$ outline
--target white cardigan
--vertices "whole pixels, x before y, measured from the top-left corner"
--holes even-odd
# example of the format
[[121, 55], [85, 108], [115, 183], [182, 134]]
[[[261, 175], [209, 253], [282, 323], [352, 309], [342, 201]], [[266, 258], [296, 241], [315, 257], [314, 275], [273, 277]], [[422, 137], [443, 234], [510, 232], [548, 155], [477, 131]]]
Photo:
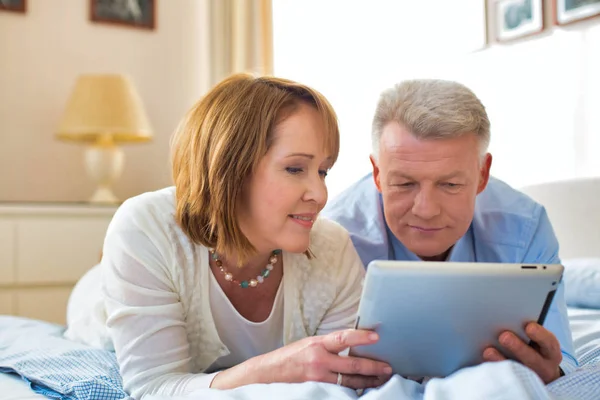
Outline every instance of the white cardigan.
[[[219, 338], [209, 304], [209, 257], [207, 248], [192, 243], [175, 222], [175, 189], [171, 187], [129, 199], [119, 208], [108, 229], [104, 245], [102, 264], [97, 272], [92, 272], [82, 279], [71, 298], [67, 337], [86, 343], [116, 350], [125, 390], [138, 400], [147, 394], [180, 395], [208, 385], [213, 376], [201, 373], [220, 357], [230, 353]], [[288, 344], [306, 337], [353, 327], [364, 280], [364, 267], [344, 228], [334, 222], [320, 218], [311, 230], [310, 249], [315, 256], [311, 261], [303, 254], [283, 253], [283, 284], [284, 302], [283, 343]], [[94, 297], [93, 273], [103, 275], [104, 291], [98, 290]]]

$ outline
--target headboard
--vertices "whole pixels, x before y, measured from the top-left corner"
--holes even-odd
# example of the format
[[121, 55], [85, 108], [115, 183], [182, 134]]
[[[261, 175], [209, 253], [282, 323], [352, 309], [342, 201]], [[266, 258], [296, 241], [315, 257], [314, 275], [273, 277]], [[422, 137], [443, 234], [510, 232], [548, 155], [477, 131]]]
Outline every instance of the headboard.
[[520, 190], [545, 206], [554, 229], [559, 241], [560, 247], [559, 254], [562, 260], [575, 258], [590, 257], [600, 257], [600, 177], [591, 177], [545, 183], [524, 187]]

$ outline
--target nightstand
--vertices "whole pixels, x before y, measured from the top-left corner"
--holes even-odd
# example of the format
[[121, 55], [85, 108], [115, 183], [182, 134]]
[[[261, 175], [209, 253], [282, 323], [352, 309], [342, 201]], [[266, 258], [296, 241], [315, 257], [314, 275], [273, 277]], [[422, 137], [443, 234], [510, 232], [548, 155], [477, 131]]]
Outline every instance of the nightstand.
[[84, 273], [99, 262], [105, 234], [108, 226], [117, 207], [71, 203], [67, 204], [23, 203], [0, 203], [0, 314], [16, 315], [63, 324], [66, 322], [66, 304], [73, 286]]

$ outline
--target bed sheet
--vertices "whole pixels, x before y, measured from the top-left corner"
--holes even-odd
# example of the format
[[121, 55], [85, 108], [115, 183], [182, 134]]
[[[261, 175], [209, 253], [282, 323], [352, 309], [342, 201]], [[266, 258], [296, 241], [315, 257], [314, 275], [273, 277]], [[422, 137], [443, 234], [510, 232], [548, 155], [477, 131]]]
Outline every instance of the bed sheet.
[[530, 370], [514, 362], [488, 363], [475, 367], [464, 369], [446, 379], [433, 379], [424, 385], [396, 376], [380, 388], [368, 391], [360, 398], [354, 391], [328, 384], [315, 383], [293, 384], [251, 385], [229, 391], [199, 390], [187, 396], [169, 398], [158, 396], [151, 396], [149, 400], [188, 400], [192, 399], [233, 400], [243, 400], [261, 398], [312, 399], [363, 400], [432, 400], [436, 399], [455, 400], [487, 399], [502, 400], [600, 400], [600, 310], [592, 309], [569, 308], [568, 311], [572, 329], [575, 348], [581, 366], [577, 371], [550, 384], [546, 385]]
[[[590, 362], [595, 358], [598, 358], [597, 362], [600, 363], [600, 356], [596, 354], [600, 352], [600, 309], [568, 308], [568, 313], [576, 354], [580, 364], [586, 364]], [[600, 387], [599, 389], [599, 400], [600, 398]]]
[[[459, 399], [463, 400], [489, 395], [496, 399], [567, 399], [571, 398], [600, 400], [600, 310], [569, 308], [568, 310], [577, 356], [585, 370], [572, 377], [568, 376], [548, 386], [543, 385], [531, 371], [515, 363], [490, 364], [463, 370], [450, 378], [430, 381], [426, 387], [396, 376], [380, 389], [366, 393], [360, 400], [381, 400], [389, 398], [426, 400], [432, 398]], [[316, 383], [294, 384], [251, 385], [231, 391], [200, 391], [186, 398], [194, 398], [226, 400], [242, 400], [258, 398], [319, 399], [357, 399], [356, 392], [333, 385]], [[46, 398], [33, 392], [27, 383], [15, 375], [0, 374], [0, 400], [34, 400]], [[19, 336], [34, 329], [38, 334], [55, 338], [62, 331], [59, 327], [32, 320], [6, 320], [2, 337]], [[584, 393], [573, 391], [587, 386], [589, 391], [590, 384], [597, 388], [597, 396], [584, 396], [572, 397], [573, 393]], [[472, 382], [483, 382], [479, 385], [473, 385]]]
[[41, 395], [35, 393], [30, 389], [29, 384], [24, 381], [17, 375], [4, 374], [0, 374], [0, 400], [40, 400], [44, 399], [47, 400], [47, 398]]

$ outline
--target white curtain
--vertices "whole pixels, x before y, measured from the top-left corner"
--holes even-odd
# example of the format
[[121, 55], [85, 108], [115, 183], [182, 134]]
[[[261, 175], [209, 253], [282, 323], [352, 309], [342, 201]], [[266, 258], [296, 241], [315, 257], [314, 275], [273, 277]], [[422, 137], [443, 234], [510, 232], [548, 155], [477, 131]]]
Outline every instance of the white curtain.
[[210, 0], [210, 27], [209, 31], [210, 47], [210, 82], [211, 86], [233, 73], [240, 72], [248, 72], [263, 75], [271, 75], [273, 68], [272, 19], [272, 9], [271, 0]]

